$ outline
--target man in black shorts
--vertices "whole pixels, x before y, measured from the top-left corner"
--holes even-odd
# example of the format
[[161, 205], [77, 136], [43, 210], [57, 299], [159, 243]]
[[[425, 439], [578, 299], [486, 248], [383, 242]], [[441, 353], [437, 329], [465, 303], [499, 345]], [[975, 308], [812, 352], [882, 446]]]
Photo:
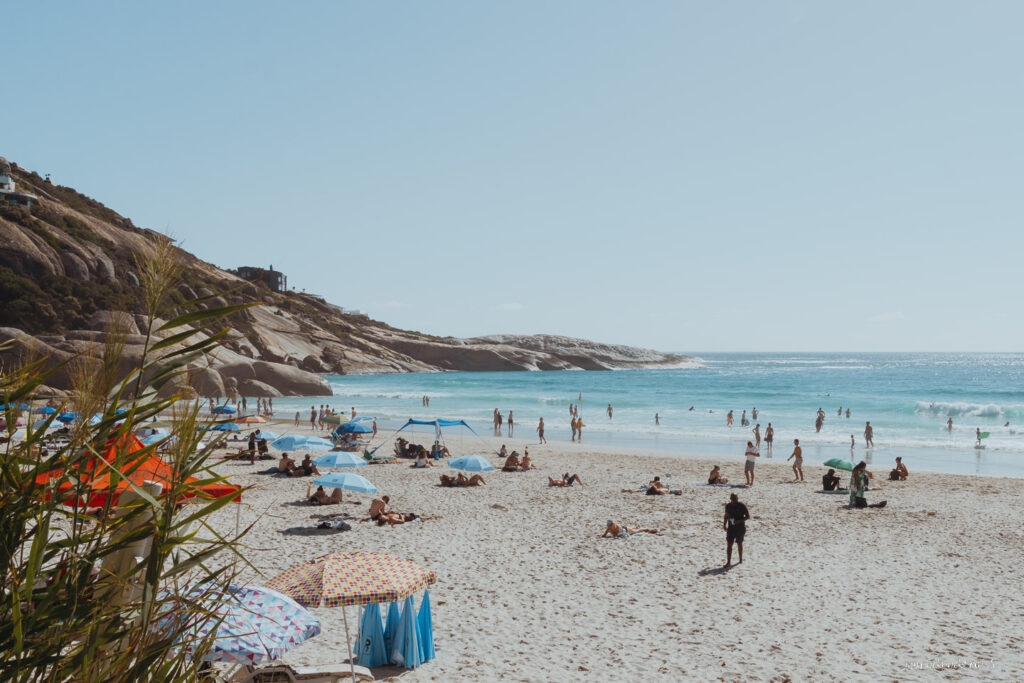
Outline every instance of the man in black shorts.
[[742, 563], [743, 551], [743, 540], [745, 533], [745, 521], [750, 518], [749, 513], [745, 505], [739, 502], [737, 494], [731, 494], [729, 503], [725, 504], [725, 512], [723, 522], [723, 528], [727, 534], [727, 562], [725, 567], [731, 567], [732, 548], [735, 541], [738, 548], [739, 563]]

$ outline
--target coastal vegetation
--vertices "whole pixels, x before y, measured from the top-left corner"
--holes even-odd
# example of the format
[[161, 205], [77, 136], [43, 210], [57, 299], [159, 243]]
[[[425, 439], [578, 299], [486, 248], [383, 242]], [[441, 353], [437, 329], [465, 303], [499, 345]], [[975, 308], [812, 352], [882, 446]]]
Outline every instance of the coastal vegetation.
[[[103, 341], [61, 363], [73, 385], [66, 399], [47, 412], [36, 399], [38, 390], [58, 368], [24, 349], [0, 373], [4, 425], [0, 435], [0, 586], [0, 681], [157, 681], [194, 679], [212, 638], [218, 620], [217, 601], [245, 560], [239, 543], [247, 528], [224, 535], [206, 524], [209, 514], [239, 499], [241, 488], [215, 498], [206, 492], [225, 483], [207, 467], [212, 445], [200, 444], [207, 428], [190, 387], [190, 368], [217, 348], [229, 333], [223, 320], [245, 306], [229, 306], [204, 310], [195, 306], [177, 317], [166, 314], [181, 273], [174, 248], [167, 242], [158, 244], [150, 258], [134, 262], [140, 280], [139, 297], [146, 322], [144, 352], [126, 376], [123, 371], [127, 316], [111, 320]], [[141, 448], [133, 432], [159, 418], [166, 427], [165, 449], [158, 457], [155, 444]], [[133, 474], [158, 458], [169, 475], [154, 484]], [[58, 416], [69, 412], [78, 415], [58, 441], [51, 435]], [[29, 421], [19, 435], [15, 420], [24, 412]]]

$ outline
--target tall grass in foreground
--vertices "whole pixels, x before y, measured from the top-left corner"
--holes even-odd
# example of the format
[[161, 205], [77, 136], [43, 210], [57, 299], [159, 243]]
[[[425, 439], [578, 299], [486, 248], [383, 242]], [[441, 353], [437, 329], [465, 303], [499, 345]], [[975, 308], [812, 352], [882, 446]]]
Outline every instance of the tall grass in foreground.
[[[151, 257], [138, 261], [147, 324], [141, 360], [124, 376], [124, 321], [114, 320], [103, 342], [71, 359], [63, 368], [73, 385], [68, 401], [57, 411], [77, 411], [83, 417], [71, 427], [67, 444], [44, 451], [45, 435], [56, 416], [33, 417], [25, 442], [0, 445], [0, 681], [158, 681], [194, 679], [211, 639], [195, 639], [196, 626], [218, 618], [210, 606], [244, 561], [237, 542], [247, 529], [227, 538], [206, 525], [207, 516], [230, 502], [230, 498], [181, 500], [196, 487], [185, 480], [194, 476], [202, 484], [223, 481], [206, 466], [212, 447], [199, 448], [202, 423], [189, 383], [189, 369], [201, 367], [226, 334], [217, 321], [243, 306], [193, 311], [164, 322], [159, 318], [179, 275], [175, 247], [163, 242]], [[168, 451], [162, 455], [177, 473], [163, 490], [151, 484], [135, 485], [125, 479], [132, 462], [157, 446], [129, 455], [119, 448], [110, 463], [101, 458], [105, 445], [138, 429], [159, 414], [172, 414]], [[0, 398], [6, 406], [7, 438], [13, 433], [18, 404], [31, 401], [54, 370], [42, 359], [0, 371]], [[69, 503], [96, 493], [82, 472], [109, 473], [109, 493], [123, 481], [129, 486], [120, 496], [107, 495], [105, 503], [91, 515]], [[210, 594], [209, 602], [186, 594], [185, 587], [200, 585]], [[87, 424], [94, 412], [102, 415], [98, 424]], [[47, 483], [37, 483], [37, 476], [52, 473]], [[173, 645], [187, 642], [188, 652]]]

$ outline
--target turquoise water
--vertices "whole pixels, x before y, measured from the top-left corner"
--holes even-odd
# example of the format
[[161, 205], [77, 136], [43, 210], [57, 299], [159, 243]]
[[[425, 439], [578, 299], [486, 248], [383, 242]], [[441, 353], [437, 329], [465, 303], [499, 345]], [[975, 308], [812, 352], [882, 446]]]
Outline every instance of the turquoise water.
[[[706, 354], [692, 367], [604, 372], [451, 373], [328, 377], [336, 397], [328, 402], [336, 409], [377, 416], [383, 433], [411, 418], [463, 418], [481, 433], [491, 433], [493, 409], [515, 413], [516, 444], [534, 441], [538, 418], [544, 416], [549, 441], [569, 441], [569, 404], [581, 395], [586, 443], [696, 454], [740, 456], [753, 427], [740, 427], [741, 411], [757, 408], [762, 431], [770, 421], [775, 429], [775, 457], [786, 458], [792, 450], [792, 438], [800, 438], [808, 461], [851, 456], [850, 435], [856, 439], [853, 457], [885, 465], [901, 454], [910, 469], [1024, 477], [1024, 354], [881, 354], [877, 353], [793, 354]], [[277, 412], [302, 409], [325, 402], [325, 398], [275, 400]], [[875, 431], [875, 448], [866, 450], [862, 434], [869, 419]], [[975, 428], [990, 432], [985, 450], [975, 450]], [[827, 416], [820, 433], [814, 432], [815, 415], [820, 406]], [[734, 410], [734, 427], [726, 427], [726, 413]], [[431, 397], [429, 409], [420, 404], [423, 394]], [[948, 416], [955, 420], [952, 432], [945, 427]], [[613, 419], [609, 420], [605, 408], [612, 403]], [[654, 414], [659, 413], [660, 425], [654, 426]], [[835, 415], [841, 405], [845, 416]]]

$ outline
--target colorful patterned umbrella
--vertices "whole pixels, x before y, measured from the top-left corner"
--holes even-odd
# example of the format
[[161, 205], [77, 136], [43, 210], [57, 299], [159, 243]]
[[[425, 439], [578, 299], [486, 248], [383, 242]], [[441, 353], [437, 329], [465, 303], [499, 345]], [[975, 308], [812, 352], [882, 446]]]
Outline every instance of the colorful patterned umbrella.
[[285, 595], [273, 590], [256, 586], [228, 586], [229, 594], [211, 593], [208, 587], [200, 585], [191, 589], [181, 598], [167, 607], [172, 613], [157, 621], [155, 629], [176, 627], [182, 619], [191, 620], [195, 623], [180, 634], [178, 642], [188, 643], [207, 638], [215, 626], [216, 632], [212, 647], [205, 657], [205, 661], [242, 663], [254, 665], [278, 659], [291, 648], [320, 633], [320, 623], [310, 612]]
[[265, 423], [268, 421], [264, 418], [256, 415], [248, 415], [240, 418], [235, 421], [238, 423]]
[[323, 606], [328, 607], [394, 602], [410, 596], [436, 582], [436, 577], [433, 571], [421, 567], [410, 561], [381, 553], [359, 552], [339, 552], [294, 566], [267, 582], [267, 586], [294, 598], [299, 604], [309, 607]]

